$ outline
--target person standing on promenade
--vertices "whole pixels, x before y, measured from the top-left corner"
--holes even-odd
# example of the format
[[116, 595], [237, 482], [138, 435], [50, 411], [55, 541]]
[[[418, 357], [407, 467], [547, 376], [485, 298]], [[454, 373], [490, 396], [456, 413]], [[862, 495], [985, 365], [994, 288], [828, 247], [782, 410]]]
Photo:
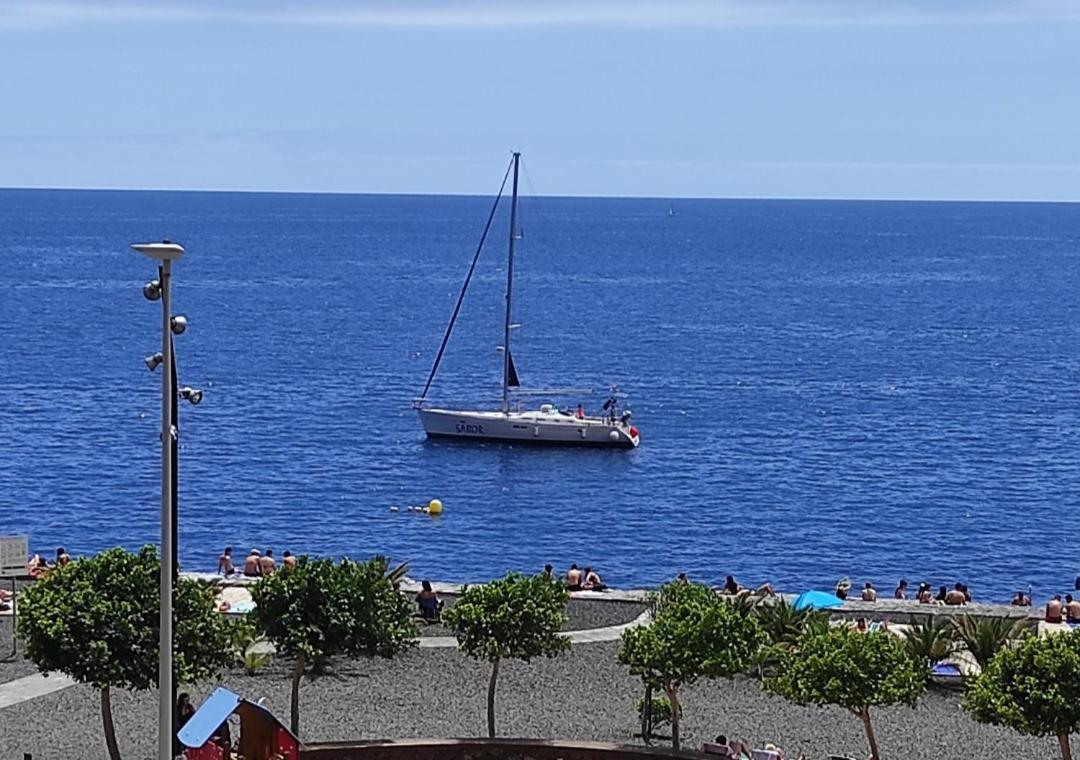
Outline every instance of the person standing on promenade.
[[864, 586], [864, 588], [861, 593], [861, 597], [862, 601], [871, 602], [876, 602], [877, 598], [877, 592], [873, 587], [871, 582], [867, 581]]
[[232, 547], [227, 545], [219, 557], [216, 572], [227, 577], [233, 574], [235, 569], [232, 558]]
[[260, 552], [256, 549], [252, 549], [249, 554], [245, 559], [243, 571], [243, 575], [247, 577], [258, 577], [261, 575], [260, 564]]
[[566, 580], [568, 590], [573, 591], [580, 591], [582, 588], [582, 572], [575, 563], [572, 563], [567, 573]]
[[907, 592], [908, 586], [907, 580], [901, 579], [894, 593], [894, 599], [901, 600], [907, 600], [908, 598]]
[[260, 574], [264, 576], [272, 575], [276, 569], [276, 562], [273, 556], [272, 550], [268, 548], [265, 553], [259, 561]]

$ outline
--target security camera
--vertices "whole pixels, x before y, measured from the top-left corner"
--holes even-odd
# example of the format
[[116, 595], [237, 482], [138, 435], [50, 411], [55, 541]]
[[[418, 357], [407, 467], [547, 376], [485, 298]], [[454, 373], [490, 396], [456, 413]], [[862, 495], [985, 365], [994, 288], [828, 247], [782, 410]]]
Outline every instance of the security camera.
[[158, 352], [154, 354], [146, 357], [145, 356], [144, 361], [149, 371], [154, 372], [159, 365], [163, 362], [163, 357], [162, 353]]

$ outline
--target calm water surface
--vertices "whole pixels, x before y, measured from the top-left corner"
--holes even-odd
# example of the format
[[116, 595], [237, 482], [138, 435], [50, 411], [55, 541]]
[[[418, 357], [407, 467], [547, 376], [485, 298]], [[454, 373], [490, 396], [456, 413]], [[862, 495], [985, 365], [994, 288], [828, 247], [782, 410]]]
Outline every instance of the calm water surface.
[[[182, 408], [181, 556], [190, 569], [210, 569], [222, 545], [361, 557], [377, 552], [413, 561], [416, 575], [463, 581], [553, 564], [592, 563], [614, 585], [654, 584], [682, 570], [711, 582], [733, 572], [745, 584], [769, 580], [789, 590], [832, 585], [841, 575], [891, 588], [896, 579], [968, 582], [977, 597], [1002, 597], [1031, 583], [1037, 595], [1072, 588], [1080, 533], [1080, 206], [1046, 204], [676, 201], [611, 199], [524, 199], [514, 353], [524, 383], [536, 387], [619, 384], [627, 391], [644, 444], [633, 453], [427, 443], [409, 404], [424, 381], [491, 201], [485, 198], [0, 190], [0, 533], [29, 532], [34, 550], [84, 552], [157, 540], [159, 383], [141, 361], [158, 348], [159, 309], [139, 292], [154, 269], [127, 244], [164, 238], [182, 241], [189, 253], [177, 266], [173, 301], [192, 325], [177, 341], [181, 382], [206, 389], [202, 406]], [[499, 390], [505, 220], [486, 251], [436, 385], [435, 398], [448, 402], [495, 402]], [[447, 505], [440, 520], [390, 510], [434, 497]]]

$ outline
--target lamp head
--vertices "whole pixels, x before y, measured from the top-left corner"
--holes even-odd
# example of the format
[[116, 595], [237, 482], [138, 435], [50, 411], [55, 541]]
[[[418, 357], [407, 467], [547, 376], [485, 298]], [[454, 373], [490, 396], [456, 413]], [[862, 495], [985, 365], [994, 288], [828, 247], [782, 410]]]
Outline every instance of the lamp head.
[[176, 335], [182, 334], [186, 331], [188, 323], [187, 318], [182, 315], [176, 315], [171, 318], [171, 330]]
[[203, 398], [203, 391], [186, 386], [179, 389], [179, 395], [181, 399], [189, 401], [192, 405], [196, 405], [200, 404]]
[[146, 299], [152, 301], [158, 301], [161, 297], [161, 286], [159, 281], [155, 279], [146, 283], [143, 288], [143, 294]]
[[144, 361], [149, 371], [153, 372], [163, 361], [163, 357], [162, 353], [158, 352], [145, 358]]
[[130, 247], [151, 259], [161, 262], [174, 261], [182, 257], [184, 253], [183, 247], [178, 244], [166, 240], [159, 243], [151, 243], [135, 244]]

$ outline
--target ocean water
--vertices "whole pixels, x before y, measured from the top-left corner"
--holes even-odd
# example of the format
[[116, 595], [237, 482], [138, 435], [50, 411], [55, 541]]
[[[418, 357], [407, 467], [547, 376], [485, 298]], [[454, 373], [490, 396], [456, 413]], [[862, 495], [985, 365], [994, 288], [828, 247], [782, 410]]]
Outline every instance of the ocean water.
[[[1080, 205], [702, 200], [668, 200], [523, 198], [514, 355], [526, 386], [622, 386], [644, 441], [637, 451], [566, 450], [427, 442], [409, 404], [423, 385], [491, 201], [464, 197], [0, 190], [0, 534], [28, 533], [35, 551], [86, 552], [157, 541], [160, 383], [141, 360], [159, 348], [159, 304], [144, 301], [140, 288], [155, 272], [128, 244], [168, 237], [188, 248], [174, 275], [174, 305], [191, 326], [177, 341], [181, 383], [205, 389], [204, 403], [181, 409], [180, 541], [184, 567], [211, 570], [221, 546], [361, 557], [380, 552], [412, 563], [414, 576], [475, 581], [507, 571], [589, 563], [618, 587], [658, 583], [682, 570], [701, 580], [769, 581], [787, 590], [832, 586], [843, 575], [890, 591], [896, 580], [968, 583], [977, 598], [1002, 598], [1031, 584], [1037, 596], [1070, 589], [1079, 569], [1080, 512]], [[440, 402], [493, 402], [498, 398], [506, 220], [493, 233], [432, 394]], [[403, 511], [436, 496], [446, 505], [438, 520]]]

